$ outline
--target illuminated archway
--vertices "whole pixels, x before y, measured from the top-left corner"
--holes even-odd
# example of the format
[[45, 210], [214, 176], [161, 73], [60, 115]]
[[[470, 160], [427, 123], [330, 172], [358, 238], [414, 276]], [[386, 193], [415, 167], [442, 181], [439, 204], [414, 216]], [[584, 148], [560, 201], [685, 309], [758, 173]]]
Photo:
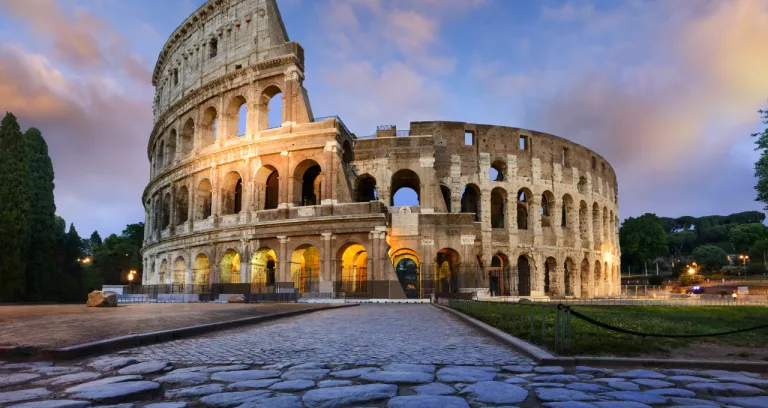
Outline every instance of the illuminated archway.
[[366, 292], [368, 280], [367, 265], [368, 259], [366, 250], [363, 246], [357, 243], [350, 243], [345, 245], [337, 251], [336, 266], [336, 274], [337, 290], [341, 292], [351, 293], [356, 292]]
[[310, 244], [302, 244], [293, 251], [291, 258], [291, 278], [300, 293], [317, 292], [319, 288], [319, 281], [321, 264], [320, 259], [320, 252], [316, 247]]
[[240, 256], [238, 252], [233, 249], [228, 249], [224, 254], [220, 263], [219, 283], [240, 283]]
[[168, 277], [168, 264], [167, 260], [163, 259], [160, 265], [159, 277], [158, 284], [167, 284], [166, 280]]
[[206, 254], [202, 253], [196, 256], [193, 268], [193, 272], [194, 280], [195, 285], [208, 285], [210, 277], [210, 267], [209, 258]]
[[451, 248], [444, 248], [436, 253], [434, 267], [435, 273], [434, 277], [435, 283], [435, 291], [438, 293], [450, 294], [455, 292], [458, 288], [459, 271], [460, 257], [457, 251]]
[[174, 262], [173, 266], [173, 270], [172, 283], [175, 284], [181, 284], [185, 283], [186, 277], [186, 263], [183, 257], [179, 256]]
[[277, 267], [277, 256], [274, 250], [268, 247], [264, 247], [255, 252], [251, 260], [251, 285], [256, 287], [258, 289], [265, 289], [276, 284]]
[[417, 254], [412, 250], [405, 248], [395, 252], [392, 257], [392, 261], [399, 281], [407, 298], [411, 299], [421, 297], [423, 287], [420, 276], [420, 260]]

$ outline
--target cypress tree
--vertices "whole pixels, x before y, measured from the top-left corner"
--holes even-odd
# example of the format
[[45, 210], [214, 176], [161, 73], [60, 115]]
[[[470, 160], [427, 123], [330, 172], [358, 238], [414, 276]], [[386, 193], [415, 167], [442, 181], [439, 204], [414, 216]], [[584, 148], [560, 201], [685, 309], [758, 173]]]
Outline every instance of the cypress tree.
[[47, 145], [39, 130], [35, 128], [30, 128], [24, 133], [30, 211], [28, 216], [29, 232], [28, 262], [26, 272], [26, 288], [28, 300], [36, 300], [51, 299], [54, 295], [53, 285], [56, 280], [55, 247], [55, 207], [53, 191], [54, 187], [54, 171]]
[[19, 125], [15, 116], [8, 111], [0, 124], [0, 300], [7, 301], [16, 301], [24, 299], [25, 289], [25, 282], [26, 262], [28, 258], [29, 226], [28, 220], [30, 205], [27, 192], [28, 184], [27, 169], [25, 165], [25, 143]]

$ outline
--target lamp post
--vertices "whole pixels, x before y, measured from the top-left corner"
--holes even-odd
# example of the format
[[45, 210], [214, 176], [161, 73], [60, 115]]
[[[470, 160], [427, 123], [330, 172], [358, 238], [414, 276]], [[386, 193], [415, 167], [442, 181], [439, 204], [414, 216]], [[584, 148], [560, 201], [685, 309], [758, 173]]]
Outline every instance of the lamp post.
[[746, 266], [746, 261], [749, 260], [749, 256], [747, 255], [739, 255], [739, 259], [741, 259], [743, 264], [743, 268], [745, 273], [745, 280], [746, 278], [746, 271], [747, 273]]

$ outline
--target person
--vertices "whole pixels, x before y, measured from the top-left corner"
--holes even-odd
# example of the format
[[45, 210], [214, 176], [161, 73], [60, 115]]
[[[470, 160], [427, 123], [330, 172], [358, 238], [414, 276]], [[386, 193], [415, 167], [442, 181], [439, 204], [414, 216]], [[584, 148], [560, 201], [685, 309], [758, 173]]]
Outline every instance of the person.
[[732, 293], [732, 298], [734, 302], [736, 302], [738, 298], [738, 294], [736, 290], [735, 289]]

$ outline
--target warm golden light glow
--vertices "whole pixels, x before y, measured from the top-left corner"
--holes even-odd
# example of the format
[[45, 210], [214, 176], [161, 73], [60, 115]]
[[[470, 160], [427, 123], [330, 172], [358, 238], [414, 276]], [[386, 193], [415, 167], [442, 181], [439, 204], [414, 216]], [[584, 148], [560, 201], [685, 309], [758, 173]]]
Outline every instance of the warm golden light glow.
[[688, 273], [692, 275], [693, 274], [695, 274], [695, 269], [693, 268], [689, 268], [688, 271]]

